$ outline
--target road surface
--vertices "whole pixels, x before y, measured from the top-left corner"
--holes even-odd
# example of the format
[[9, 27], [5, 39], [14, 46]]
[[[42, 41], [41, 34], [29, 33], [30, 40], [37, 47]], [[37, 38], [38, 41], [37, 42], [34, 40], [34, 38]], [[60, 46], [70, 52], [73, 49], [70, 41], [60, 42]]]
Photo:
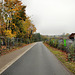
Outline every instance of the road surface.
[[66, 70], [64, 66], [60, 63], [52, 53], [40, 42], [38, 43], [26, 53], [19, 59], [7, 69], [0, 75], [71, 75], [71, 73]]

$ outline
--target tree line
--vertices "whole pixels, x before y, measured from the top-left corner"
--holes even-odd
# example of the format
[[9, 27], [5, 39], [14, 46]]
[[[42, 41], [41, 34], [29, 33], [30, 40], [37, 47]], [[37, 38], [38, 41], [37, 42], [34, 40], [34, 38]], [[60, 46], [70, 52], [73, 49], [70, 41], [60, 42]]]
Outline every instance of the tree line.
[[36, 32], [36, 27], [35, 26], [30, 19], [30, 17], [26, 15], [26, 6], [22, 4], [22, 2], [18, 0], [4, 0], [4, 2], [0, 2], [0, 36], [3, 36], [7, 38], [12, 38], [13, 37], [17, 38], [30, 39], [31, 38], [33, 33]]

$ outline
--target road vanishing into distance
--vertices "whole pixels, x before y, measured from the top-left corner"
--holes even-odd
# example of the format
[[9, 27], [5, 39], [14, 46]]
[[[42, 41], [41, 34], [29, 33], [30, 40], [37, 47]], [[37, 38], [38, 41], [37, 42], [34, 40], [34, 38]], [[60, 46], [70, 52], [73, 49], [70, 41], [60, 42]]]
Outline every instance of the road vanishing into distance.
[[19, 59], [7, 69], [0, 75], [71, 75], [71, 73], [63, 66], [51, 52], [46, 48], [42, 42], [39, 42], [33, 47]]

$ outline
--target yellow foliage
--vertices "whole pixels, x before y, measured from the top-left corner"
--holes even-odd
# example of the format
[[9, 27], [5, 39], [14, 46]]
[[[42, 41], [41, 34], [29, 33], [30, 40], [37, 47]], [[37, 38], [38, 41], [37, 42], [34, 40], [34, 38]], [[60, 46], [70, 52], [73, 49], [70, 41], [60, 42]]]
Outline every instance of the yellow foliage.
[[[19, 34], [22, 37], [26, 36], [26, 37], [30, 37], [32, 35], [32, 33], [34, 33], [36, 30], [35, 26], [31, 23], [31, 20], [29, 19], [30, 17], [26, 17], [25, 13], [24, 13], [24, 9], [25, 7], [22, 5], [22, 2], [18, 0], [4, 0], [5, 1], [5, 7], [6, 9], [5, 10], [6, 13], [7, 13], [7, 15], [5, 15], [7, 22], [6, 25], [3, 25], [3, 27], [0, 27], [2, 31], [2, 33], [4, 33], [4, 36], [8, 37], [8, 38], [16, 37], [16, 35], [18, 35]], [[10, 17], [8, 17], [8, 14], [10, 14]], [[24, 18], [21, 17], [24, 15]], [[10, 23], [9, 23], [9, 20], [10, 20]], [[27, 19], [25, 20], [25, 18]], [[23, 15], [22, 14], [23, 13]], [[13, 17], [11, 18], [11, 17]], [[16, 23], [16, 22], [18, 22]], [[15, 24], [17, 24], [15, 25]], [[31, 31], [33, 31], [31, 32]], [[21, 11], [20, 11], [21, 10]], [[23, 11], [23, 12], [22, 11]], [[19, 24], [19, 25], [18, 24]], [[13, 34], [12, 34], [13, 33]]]
[[26, 32], [26, 36], [29, 37], [31, 34], [32, 36], [31, 32], [32, 30], [32, 33], [36, 32], [36, 29], [34, 25], [32, 24], [30, 19], [29, 18], [28, 16], [27, 19], [24, 21], [22, 21], [23, 26], [23, 30]]
[[14, 29], [15, 27], [16, 29], [16, 27], [15, 23], [12, 23]]
[[6, 36], [6, 37], [11, 38], [16, 36], [16, 33], [14, 34], [11, 33], [11, 30], [6, 30], [4, 31]]
[[12, 20], [13, 19], [8, 17], [8, 20]]

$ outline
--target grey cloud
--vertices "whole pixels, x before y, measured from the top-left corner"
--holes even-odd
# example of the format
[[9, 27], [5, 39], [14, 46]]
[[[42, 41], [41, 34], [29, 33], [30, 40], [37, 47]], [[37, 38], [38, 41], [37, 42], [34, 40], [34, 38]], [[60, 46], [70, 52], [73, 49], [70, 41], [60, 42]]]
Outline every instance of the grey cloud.
[[60, 34], [64, 32], [66, 33], [70, 32], [68, 33], [75, 32], [75, 0], [22, 0], [23, 2], [23, 4], [27, 5], [26, 11], [27, 15], [32, 16], [33, 23], [34, 23], [37, 28], [37, 32], [40, 32], [42, 34], [47, 34], [45, 35], [50, 34], [48, 35], [53, 34]]

